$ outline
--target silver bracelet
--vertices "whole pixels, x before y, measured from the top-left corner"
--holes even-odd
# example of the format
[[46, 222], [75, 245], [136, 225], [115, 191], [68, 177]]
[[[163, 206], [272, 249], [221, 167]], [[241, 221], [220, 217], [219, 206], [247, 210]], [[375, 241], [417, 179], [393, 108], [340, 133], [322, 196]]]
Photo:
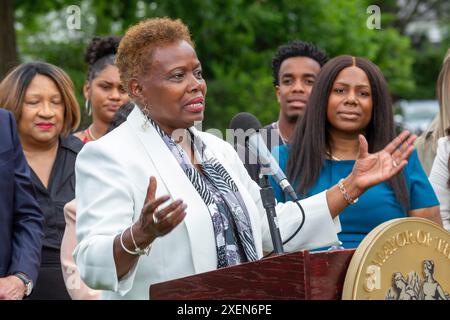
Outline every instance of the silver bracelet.
[[135, 254], [140, 255], [144, 255], [144, 254], [148, 256], [149, 255], [150, 247], [151, 249], [151, 244], [146, 247], [147, 248], [141, 249], [139, 248], [136, 243], [134, 238], [133, 231], [133, 225], [132, 225], [129, 227], [130, 229], [131, 236], [133, 243], [135, 247]]
[[[124, 232], [129, 228], [126, 228], [121, 232], [120, 237], [120, 241], [122, 249], [128, 253], [132, 255], [137, 255], [139, 254], [135, 251], [132, 251], [128, 249], [124, 246], [123, 240], [123, 236]], [[131, 235], [132, 233], [130, 229]], [[133, 240], [133, 237], [132, 238]]]

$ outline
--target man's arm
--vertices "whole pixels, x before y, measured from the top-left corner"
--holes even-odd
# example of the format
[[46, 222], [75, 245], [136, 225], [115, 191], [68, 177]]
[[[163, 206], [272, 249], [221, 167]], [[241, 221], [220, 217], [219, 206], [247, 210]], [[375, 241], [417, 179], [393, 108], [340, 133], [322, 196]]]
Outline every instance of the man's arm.
[[43, 229], [44, 218], [41, 210], [36, 200], [33, 186], [31, 182], [29, 168], [21, 147], [14, 118], [9, 113], [11, 130], [14, 152], [14, 201], [13, 208], [14, 212], [12, 238], [12, 252], [11, 263], [7, 274], [23, 273], [35, 283], [37, 278], [40, 264]]

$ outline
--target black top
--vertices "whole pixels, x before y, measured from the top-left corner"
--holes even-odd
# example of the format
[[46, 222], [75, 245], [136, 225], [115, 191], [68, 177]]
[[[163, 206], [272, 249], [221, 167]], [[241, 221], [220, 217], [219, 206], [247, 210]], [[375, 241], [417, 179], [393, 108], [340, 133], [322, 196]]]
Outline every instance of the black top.
[[31, 168], [31, 176], [32, 182], [35, 188], [37, 200], [44, 214], [45, 219], [43, 247], [56, 249], [60, 249], [61, 243], [65, 228], [65, 222], [63, 208], [65, 204], [75, 198], [75, 161], [78, 153], [84, 145], [81, 140], [72, 135], [65, 138], [60, 138], [57, 154], [50, 176], [47, 190], [34, 171]]
[[[260, 165], [258, 164], [250, 164], [249, 157], [250, 152], [247, 147], [243, 152], [243, 147], [239, 145], [235, 145], [235, 149], [238, 153], [247, 171], [250, 176], [255, 182], [259, 183], [259, 179]], [[268, 130], [266, 130], [267, 135], [262, 134], [262, 137], [267, 146], [268, 150], [271, 151], [273, 147], [284, 144], [283, 141], [279, 135], [274, 123], [271, 123], [263, 128]], [[279, 139], [274, 139], [276, 143], [272, 144], [271, 135], [276, 135]], [[244, 157], [245, 154], [245, 159]]]

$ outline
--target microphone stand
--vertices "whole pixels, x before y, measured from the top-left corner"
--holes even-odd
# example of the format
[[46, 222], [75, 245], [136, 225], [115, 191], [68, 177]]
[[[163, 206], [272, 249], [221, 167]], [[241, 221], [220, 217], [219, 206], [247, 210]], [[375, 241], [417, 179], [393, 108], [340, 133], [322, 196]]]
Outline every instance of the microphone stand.
[[270, 232], [273, 244], [274, 252], [279, 254], [284, 253], [283, 245], [279, 229], [275, 208], [276, 203], [274, 195], [273, 190], [268, 180], [267, 175], [260, 175], [260, 187], [261, 185], [260, 193], [263, 205], [266, 211]]

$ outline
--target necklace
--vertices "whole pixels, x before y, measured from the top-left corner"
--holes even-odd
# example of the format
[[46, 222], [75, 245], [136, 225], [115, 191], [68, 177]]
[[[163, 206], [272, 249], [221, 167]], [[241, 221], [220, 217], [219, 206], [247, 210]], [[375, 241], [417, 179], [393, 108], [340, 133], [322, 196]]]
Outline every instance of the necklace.
[[342, 160], [334, 156], [328, 151], [327, 150], [326, 154], [331, 160], [340, 161]]
[[96, 140], [98, 139], [91, 133], [92, 124], [91, 124], [86, 131], [90, 139], [91, 140], [93, 141]]
[[287, 143], [287, 139], [285, 139], [281, 132], [279, 125], [279, 121], [276, 122], [276, 127], [278, 134], [282, 141], [285, 146]]

